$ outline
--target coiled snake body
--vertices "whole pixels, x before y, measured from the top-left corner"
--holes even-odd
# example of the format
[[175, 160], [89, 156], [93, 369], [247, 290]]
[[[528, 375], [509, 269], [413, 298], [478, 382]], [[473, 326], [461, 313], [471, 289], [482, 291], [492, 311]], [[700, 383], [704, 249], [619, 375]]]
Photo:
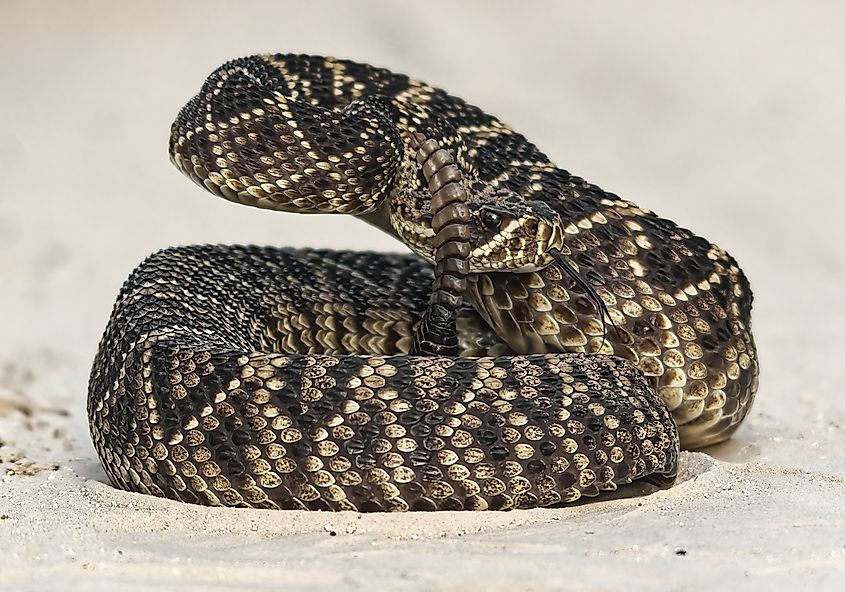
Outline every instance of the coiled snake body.
[[[117, 487], [201, 504], [285, 508], [381, 510], [514, 508], [570, 502], [632, 483], [668, 485], [676, 474], [679, 442], [693, 448], [727, 439], [747, 413], [757, 386], [758, 367], [750, 327], [751, 291], [743, 272], [725, 251], [686, 230], [556, 167], [531, 143], [492, 116], [426, 83], [364, 64], [314, 56], [276, 55], [245, 58], [222, 65], [182, 110], [172, 128], [170, 154], [179, 169], [214, 194], [236, 202], [287, 212], [353, 214], [399, 237], [416, 255], [230, 246], [198, 246], [167, 249], [145, 259], [124, 284], [97, 353], [90, 380], [88, 406], [92, 437], [108, 476]], [[451, 303], [446, 322], [419, 322], [437, 306], [437, 293]], [[425, 137], [440, 157], [416, 151]], [[446, 334], [445, 349], [428, 339]], [[452, 155], [455, 165], [443, 166], [443, 154]]]

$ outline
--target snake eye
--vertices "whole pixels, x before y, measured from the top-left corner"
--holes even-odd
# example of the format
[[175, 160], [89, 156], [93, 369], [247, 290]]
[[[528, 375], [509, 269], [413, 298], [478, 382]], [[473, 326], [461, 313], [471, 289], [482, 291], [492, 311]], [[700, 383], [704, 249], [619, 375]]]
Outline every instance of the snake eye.
[[500, 215], [494, 211], [487, 209], [483, 209], [480, 213], [480, 219], [483, 224], [489, 229], [499, 229], [502, 223], [502, 219]]

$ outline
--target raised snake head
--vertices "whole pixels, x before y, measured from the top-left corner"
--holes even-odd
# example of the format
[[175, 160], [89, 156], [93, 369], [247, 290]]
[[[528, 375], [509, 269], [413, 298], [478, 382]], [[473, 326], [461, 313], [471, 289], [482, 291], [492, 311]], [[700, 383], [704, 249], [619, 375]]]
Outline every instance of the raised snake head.
[[[552, 251], [558, 251], [563, 245], [563, 230], [560, 215], [544, 202], [537, 200], [527, 200], [511, 191], [477, 183], [468, 187], [466, 204], [468, 211], [467, 225], [469, 236], [463, 238], [470, 244], [469, 264], [471, 273], [505, 272], [518, 273], [534, 272], [553, 263]], [[432, 216], [428, 204], [418, 203], [411, 205], [400, 198], [391, 205], [391, 222], [399, 237], [415, 252], [434, 263], [435, 243]]]

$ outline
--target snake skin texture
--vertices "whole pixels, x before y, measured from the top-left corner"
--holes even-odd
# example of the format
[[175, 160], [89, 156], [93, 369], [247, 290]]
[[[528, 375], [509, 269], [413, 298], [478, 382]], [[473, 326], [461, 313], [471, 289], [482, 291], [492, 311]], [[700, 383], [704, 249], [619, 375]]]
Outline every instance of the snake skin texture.
[[[515, 213], [492, 232], [485, 257], [505, 263], [518, 260], [521, 273], [476, 271], [468, 276], [467, 299], [457, 321], [460, 356], [409, 356], [415, 332], [432, 290], [432, 265], [419, 256], [230, 246], [181, 247], [154, 254], [133, 272], [119, 295], [92, 369], [88, 405], [92, 437], [110, 480], [121, 488], [198, 503], [277, 508], [384, 510], [407, 509], [503, 509], [570, 502], [631, 483], [670, 484], [677, 471], [678, 437], [685, 447], [701, 447], [728, 438], [749, 410], [758, 383], [758, 365], [750, 327], [752, 290], [733, 257], [709, 241], [558, 168], [532, 144], [491, 115], [423, 82], [367, 65], [325, 57], [276, 54], [235, 60], [218, 68], [179, 114], [171, 132], [171, 157], [179, 169], [212, 193], [236, 202], [280, 211], [353, 214], [400, 238], [426, 259], [430, 253], [410, 233], [433, 223], [430, 188], [411, 147], [413, 133], [433, 139], [455, 156], [472, 207], [508, 202]], [[560, 251], [581, 282], [556, 263], [535, 266], [534, 246], [561, 239]], [[520, 209], [552, 212], [560, 220], [560, 236], [539, 229]]]
[[90, 408], [93, 439], [111, 481], [120, 488], [202, 504], [339, 510], [468, 509], [527, 507], [573, 501], [645, 477], [657, 483], [671, 482], [677, 469], [677, 432], [668, 412], [633, 365], [618, 358], [567, 354], [470, 358], [397, 355], [397, 342], [406, 352], [413, 335], [408, 319], [422, 316], [430, 289], [416, 290], [409, 278], [431, 279], [430, 266], [410, 256], [229, 246], [171, 248], [151, 256], [135, 271], [123, 287], [93, 370]]

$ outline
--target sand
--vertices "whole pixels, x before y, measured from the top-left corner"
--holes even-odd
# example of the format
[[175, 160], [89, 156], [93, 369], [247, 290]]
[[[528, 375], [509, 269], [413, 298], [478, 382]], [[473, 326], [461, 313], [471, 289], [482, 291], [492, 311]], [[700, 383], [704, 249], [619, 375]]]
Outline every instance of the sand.
[[[0, 180], [0, 590], [404, 589], [429, 590], [843, 589], [845, 585], [845, 383], [842, 373], [845, 277], [842, 139], [845, 135], [842, 8], [830, 2], [710, 2], [699, 7], [659, 1], [621, 7], [568, 3], [430, 2], [423, 8], [382, 2], [322, 3], [294, 10], [293, 3], [151, 2], [127, 3], [4, 2], [0, 8]], [[719, 243], [737, 257], [755, 289], [754, 329], [762, 368], [760, 391], [751, 414], [731, 442], [682, 456], [682, 474], [674, 488], [646, 496], [559, 509], [487, 513], [372, 515], [209, 509], [118, 491], [109, 486], [89, 441], [85, 411], [86, 381], [94, 351], [121, 281], [146, 254], [168, 245], [204, 242], [269, 244], [401, 251], [403, 246], [352, 219], [266, 213], [212, 199], [181, 178], [166, 158], [166, 139], [173, 115], [211, 69], [229, 58], [259, 51], [299, 51], [352, 57], [412, 73], [483, 106], [532, 138], [562, 165]]]

